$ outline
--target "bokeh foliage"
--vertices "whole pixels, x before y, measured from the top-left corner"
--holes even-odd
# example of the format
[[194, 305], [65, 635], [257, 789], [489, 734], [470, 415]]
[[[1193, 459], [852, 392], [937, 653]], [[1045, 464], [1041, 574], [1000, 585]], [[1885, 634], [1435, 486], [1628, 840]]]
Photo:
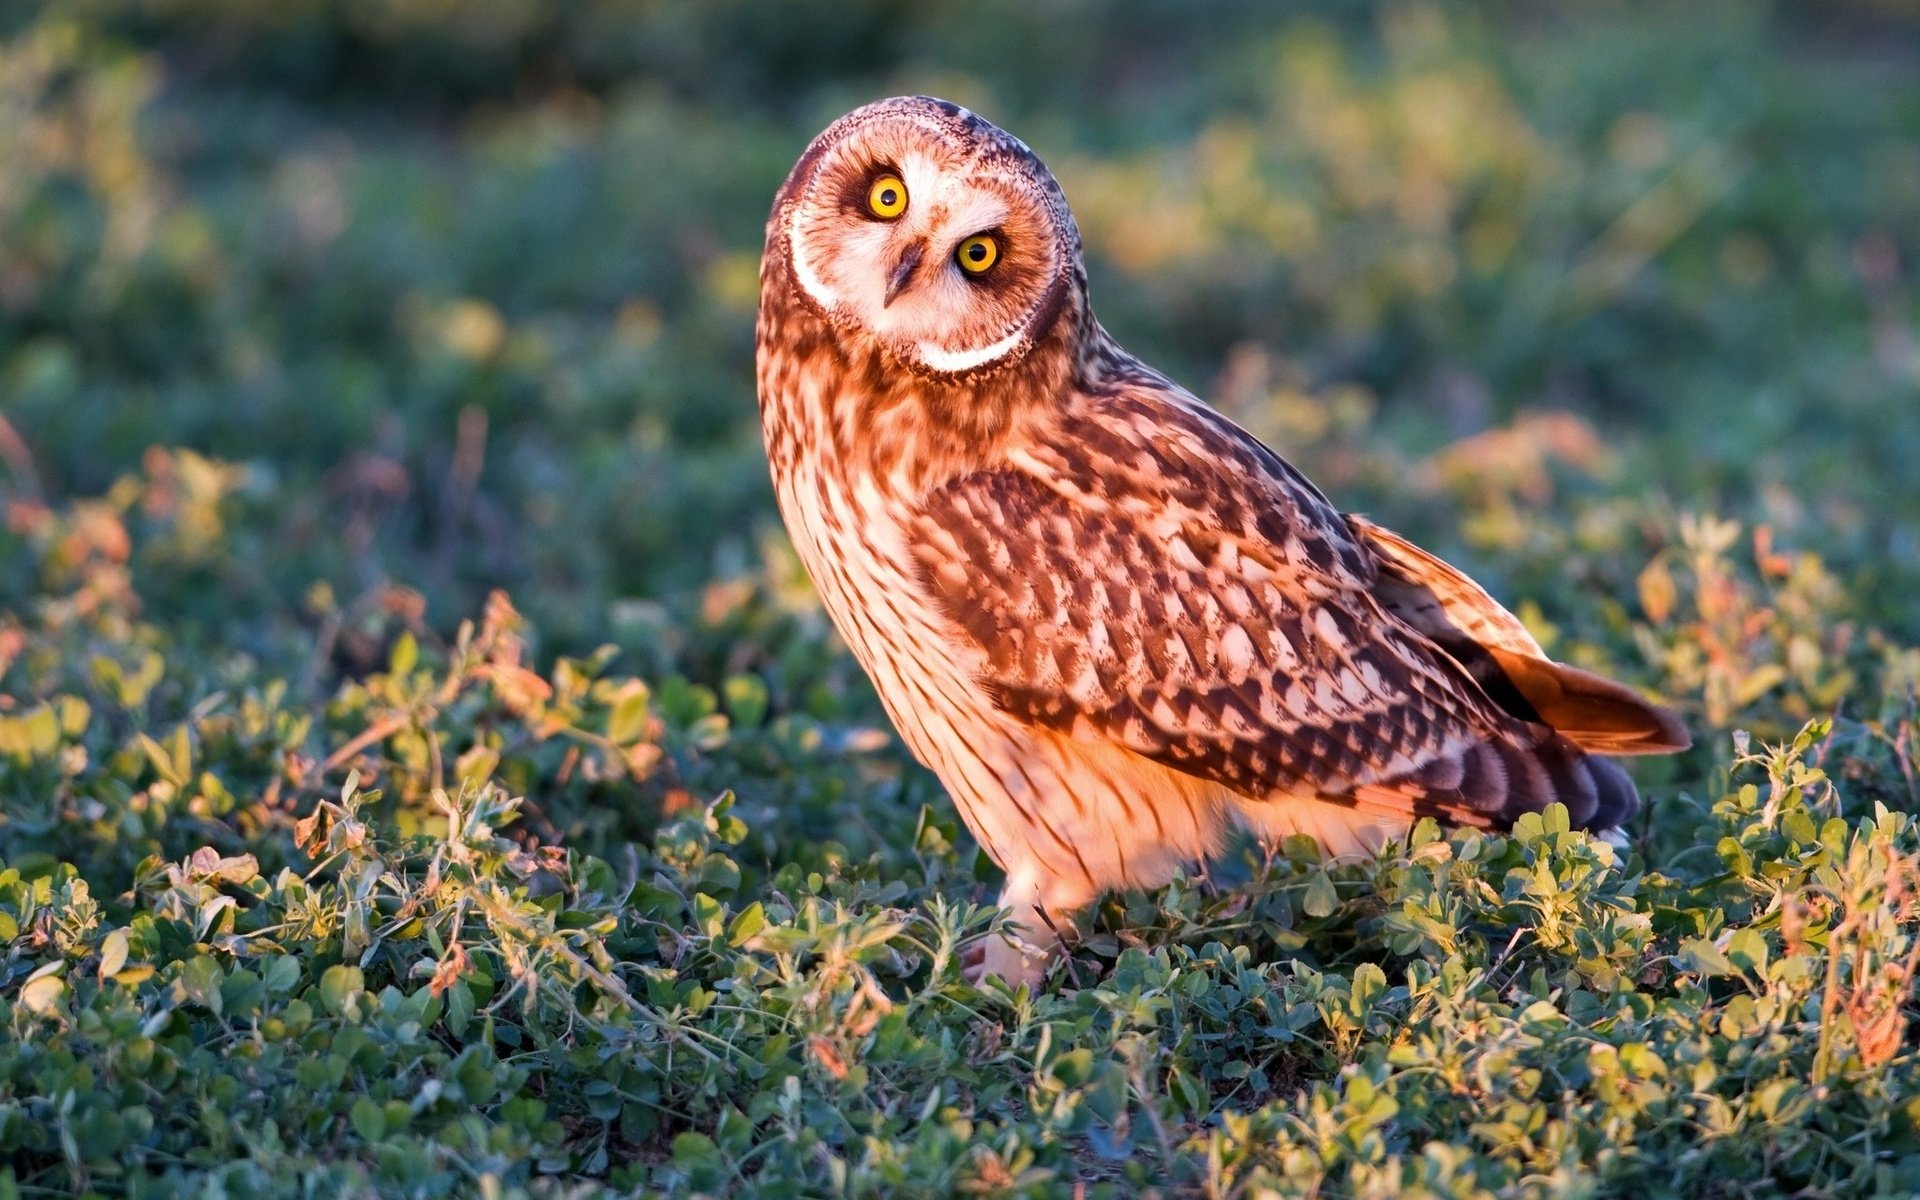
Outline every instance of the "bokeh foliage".
[[[1920, 252], [1920, 33], [1901, 4], [1121, 4], [665, 3], [658, 0], [23, 0], [0, 8], [0, 1195], [649, 1190], [780, 1195], [925, 1193], [1294, 1195], [1866, 1194], [1920, 1189], [1912, 980], [1920, 955], [1915, 700], [1920, 664], [1920, 364], [1913, 265]], [[1686, 712], [1697, 749], [1635, 768], [1650, 802], [1625, 851], [1564, 830], [1556, 813], [1500, 839], [1430, 831], [1377, 863], [1326, 868], [1301, 846], [1269, 863], [1240, 846], [1203, 877], [1103, 905], [1072, 963], [1037, 997], [968, 987], [957, 954], [987, 928], [995, 882], [932, 779], [905, 762], [857, 670], [831, 637], [773, 518], [753, 407], [751, 338], [761, 223], [773, 190], [811, 133], [854, 103], [909, 89], [961, 99], [1023, 136], [1059, 173], [1085, 230], [1100, 315], [1123, 340], [1271, 441], [1334, 494], [1461, 562], [1519, 608], [1557, 656], [1620, 675]]]

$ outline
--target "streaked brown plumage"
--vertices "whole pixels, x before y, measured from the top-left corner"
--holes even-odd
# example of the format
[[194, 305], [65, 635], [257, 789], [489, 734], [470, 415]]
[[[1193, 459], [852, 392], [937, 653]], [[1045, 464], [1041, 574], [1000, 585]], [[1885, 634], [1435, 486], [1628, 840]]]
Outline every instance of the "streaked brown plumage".
[[1522, 625], [1462, 574], [1382, 528], [1340, 513], [1284, 459], [1118, 347], [1091, 315], [1076, 228], [1056, 182], [1025, 146], [963, 108], [921, 96], [883, 101], [851, 113], [814, 140], [779, 193], [768, 227], [759, 329], [759, 386], [766, 442], [784, 519], [827, 607], [914, 753], [943, 779], [970, 828], [1009, 876], [1005, 898], [1024, 941], [990, 946], [986, 967], [1011, 978], [1035, 974], [1053, 925], [1113, 886], [1153, 886], [1215, 850], [1235, 823], [1270, 839], [1303, 831], [1337, 854], [1372, 850], [1420, 816], [1494, 829], [1559, 800], [1582, 827], [1616, 827], [1638, 807], [1629, 777], [1599, 754], [1655, 753], [1687, 745], [1679, 722], [1617, 684], [1549, 660]]

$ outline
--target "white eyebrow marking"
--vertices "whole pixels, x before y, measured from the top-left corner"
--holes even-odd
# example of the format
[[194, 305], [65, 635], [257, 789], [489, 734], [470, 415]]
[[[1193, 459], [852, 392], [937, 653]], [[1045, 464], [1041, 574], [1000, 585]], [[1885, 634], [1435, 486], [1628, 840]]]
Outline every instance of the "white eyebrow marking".
[[801, 206], [795, 203], [788, 216], [785, 233], [789, 250], [788, 258], [792, 264], [799, 285], [814, 301], [827, 311], [832, 311], [837, 302], [837, 294], [815, 273], [794, 228]]

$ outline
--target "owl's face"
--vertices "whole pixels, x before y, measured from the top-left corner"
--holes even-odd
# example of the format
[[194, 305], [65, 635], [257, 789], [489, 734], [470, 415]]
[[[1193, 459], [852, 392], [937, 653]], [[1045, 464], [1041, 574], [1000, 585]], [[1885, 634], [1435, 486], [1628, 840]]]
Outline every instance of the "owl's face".
[[878, 101], [844, 117], [819, 136], [797, 164], [776, 206], [770, 251], [785, 250], [797, 287], [838, 332], [869, 336], [910, 368], [936, 374], [967, 375], [990, 371], [1019, 360], [1057, 319], [1073, 279], [1079, 240], [1058, 185], [1025, 145], [977, 116], [946, 102], [922, 96]]

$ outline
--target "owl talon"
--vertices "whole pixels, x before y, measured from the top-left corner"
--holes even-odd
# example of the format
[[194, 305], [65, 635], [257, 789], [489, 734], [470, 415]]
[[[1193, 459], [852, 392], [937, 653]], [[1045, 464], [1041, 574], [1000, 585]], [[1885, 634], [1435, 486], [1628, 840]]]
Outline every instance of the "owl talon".
[[973, 986], [979, 986], [983, 981], [985, 954], [985, 942], [974, 942], [962, 948], [959, 955], [959, 959], [963, 980]]
[[1016, 941], [1005, 935], [995, 934], [969, 948], [962, 958], [963, 977], [973, 986], [983, 987], [989, 979], [998, 979], [1012, 991], [1024, 984], [1034, 991], [1039, 991], [1055, 955], [1039, 948]]

